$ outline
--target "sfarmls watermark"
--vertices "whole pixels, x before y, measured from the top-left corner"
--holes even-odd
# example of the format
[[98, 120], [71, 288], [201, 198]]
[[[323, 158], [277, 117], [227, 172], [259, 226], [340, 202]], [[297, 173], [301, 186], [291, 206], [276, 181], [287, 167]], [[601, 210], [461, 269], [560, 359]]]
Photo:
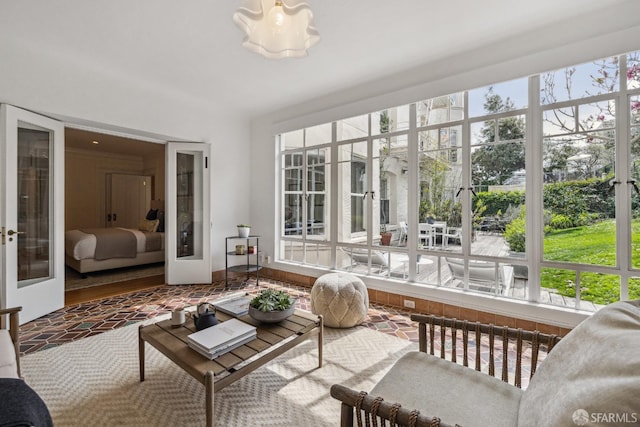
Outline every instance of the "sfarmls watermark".
[[595, 423], [608, 424], [606, 423], [617, 424], [627, 423], [632, 424], [638, 423], [640, 419], [640, 414], [636, 413], [621, 412], [617, 413], [613, 412], [594, 412], [590, 413], [583, 409], [579, 409], [573, 412], [572, 418], [574, 423], [579, 426], [583, 426], [590, 422]]

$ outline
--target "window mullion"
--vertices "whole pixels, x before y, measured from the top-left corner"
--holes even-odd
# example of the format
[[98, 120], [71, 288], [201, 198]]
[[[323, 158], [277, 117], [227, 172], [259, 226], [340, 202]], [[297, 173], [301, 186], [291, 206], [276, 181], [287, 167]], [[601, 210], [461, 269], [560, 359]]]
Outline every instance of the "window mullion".
[[633, 190], [630, 180], [633, 179], [629, 170], [632, 153], [630, 141], [630, 105], [626, 80], [627, 70], [626, 55], [621, 55], [619, 59], [620, 73], [620, 90], [616, 99], [615, 112], [616, 139], [615, 152], [616, 159], [614, 179], [625, 184], [615, 186], [616, 208], [616, 241], [617, 265], [620, 269], [620, 300], [628, 300], [628, 283], [629, 273], [632, 269], [632, 259], [631, 240], [632, 232], [631, 228], [632, 210], [632, 205], [631, 201]]
[[529, 292], [528, 301], [540, 302], [540, 264], [543, 257], [544, 230], [543, 213], [543, 125], [542, 110], [540, 102], [540, 75], [533, 75], [529, 79], [528, 103], [529, 107], [526, 119], [525, 170], [527, 171], [525, 179], [526, 192], [525, 196], [526, 216], [526, 228], [525, 232], [526, 242], [525, 250], [528, 267], [528, 280]]

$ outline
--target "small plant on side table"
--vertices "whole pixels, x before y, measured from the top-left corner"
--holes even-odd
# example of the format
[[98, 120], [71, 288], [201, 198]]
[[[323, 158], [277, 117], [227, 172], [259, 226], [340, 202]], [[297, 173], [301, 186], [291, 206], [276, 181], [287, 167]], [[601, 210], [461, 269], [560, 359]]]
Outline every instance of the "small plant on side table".
[[249, 224], [239, 224], [237, 225], [238, 233], [238, 237], [240, 237], [245, 238], [249, 236], [251, 227]]

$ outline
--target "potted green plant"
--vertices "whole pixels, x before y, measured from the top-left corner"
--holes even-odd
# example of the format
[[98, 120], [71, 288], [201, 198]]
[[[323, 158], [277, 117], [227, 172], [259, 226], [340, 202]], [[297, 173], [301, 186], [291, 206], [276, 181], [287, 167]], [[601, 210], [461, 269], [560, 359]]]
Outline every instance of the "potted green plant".
[[251, 226], [247, 224], [239, 224], [237, 225], [238, 233], [238, 237], [244, 238], [249, 237]]
[[249, 315], [256, 320], [263, 322], [270, 323], [280, 322], [290, 316], [294, 311], [295, 299], [292, 299], [289, 294], [283, 291], [269, 288], [260, 291], [256, 296], [252, 298], [249, 304]]

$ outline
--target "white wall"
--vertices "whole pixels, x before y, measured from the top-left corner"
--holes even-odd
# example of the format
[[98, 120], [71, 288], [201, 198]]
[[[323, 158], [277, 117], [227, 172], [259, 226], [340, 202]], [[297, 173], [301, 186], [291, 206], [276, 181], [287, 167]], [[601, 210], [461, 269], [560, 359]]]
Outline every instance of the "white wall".
[[248, 119], [225, 116], [213, 108], [215, 104], [187, 98], [181, 94], [167, 92], [164, 87], [151, 87], [143, 81], [131, 80], [124, 74], [118, 76], [107, 69], [95, 67], [90, 61], [80, 62], [62, 52], [47, 51], [19, 41], [15, 43], [0, 43], [0, 103], [6, 103], [64, 120], [68, 123], [82, 124], [99, 129], [123, 132], [131, 135], [166, 140], [182, 140], [212, 143], [212, 217], [213, 225], [212, 254], [214, 271], [224, 269], [224, 236], [236, 233], [235, 225], [240, 221], [248, 221], [250, 208], [249, 189], [249, 140], [250, 132]]
[[[273, 138], [275, 134], [405, 104], [432, 97], [483, 86], [608, 56], [640, 49], [640, 26], [637, 19], [638, 4], [630, 2], [618, 8], [595, 14], [579, 16], [564, 25], [540, 29], [479, 50], [464, 53], [433, 64], [427, 64], [378, 81], [364, 83], [349, 90], [331, 94], [319, 99], [275, 112], [252, 122], [252, 186], [251, 201], [253, 214], [251, 220], [256, 230], [265, 236], [263, 250], [273, 255], [277, 225], [276, 210], [278, 198], [277, 172], [271, 161], [277, 159]], [[459, 305], [465, 300], [466, 307], [495, 311], [499, 313], [571, 326], [578, 319], [568, 314], [542, 309], [530, 311], [521, 304], [492, 302], [487, 307], [487, 301], [470, 295], [456, 296], [457, 300], [449, 300], [436, 292], [425, 293], [409, 284], [399, 287], [369, 279], [368, 285], [373, 288], [431, 299]], [[281, 269], [311, 275], [321, 274], [316, 270], [288, 265], [276, 265]]]

